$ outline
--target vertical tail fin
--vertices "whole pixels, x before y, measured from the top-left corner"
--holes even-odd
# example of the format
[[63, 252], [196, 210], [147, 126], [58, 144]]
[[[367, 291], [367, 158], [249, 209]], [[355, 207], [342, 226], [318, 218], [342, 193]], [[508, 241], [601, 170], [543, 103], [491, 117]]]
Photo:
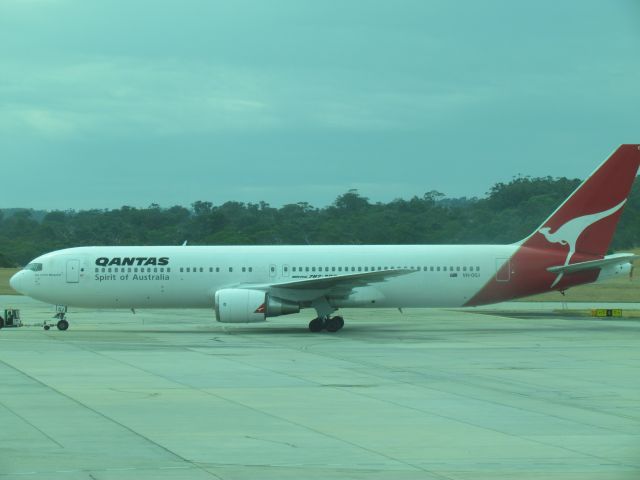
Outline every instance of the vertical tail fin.
[[599, 273], [598, 268], [564, 274], [564, 267], [572, 263], [587, 262], [603, 258], [606, 253], [640, 165], [640, 145], [622, 145], [579, 186], [559, 208], [532, 234], [520, 243], [515, 253], [498, 267], [495, 275], [467, 302], [468, 306], [488, 304], [545, 292], [553, 289], [564, 290], [572, 286], [596, 281]]
[[597, 257], [605, 256], [610, 244], [617, 224], [636, 176], [640, 161], [640, 145], [627, 144], [621, 146], [583, 182], [535, 232], [521, 243], [525, 246], [540, 249], [566, 250], [569, 246], [569, 255], [566, 261], [567, 265], [575, 252]]

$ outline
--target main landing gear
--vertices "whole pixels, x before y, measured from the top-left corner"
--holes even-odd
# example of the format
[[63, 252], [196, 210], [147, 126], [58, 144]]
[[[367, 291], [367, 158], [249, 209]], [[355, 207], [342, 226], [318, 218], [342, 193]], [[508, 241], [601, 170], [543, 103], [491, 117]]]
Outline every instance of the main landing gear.
[[309, 324], [309, 330], [312, 332], [319, 332], [325, 329], [329, 332], [335, 332], [343, 328], [344, 324], [344, 319], [340, 316], [333, 317], [319, 317], [312, 320]]
[[[58, 305], [57, 312], [53, 318], [59, 319], [55, 324], [58, 330], [63, 331], [67, 330], [69, 327], [69, 323], [66, 317], [66, 310], [67, 312], [66, 306], [62, 307]], [[49, 330], [52, 325], [45, 322], [43, 326], [44, 330]]]
[[309, 330], [312, 332], [319, 332], [326, 329], [329, 332], [336, 332], [344, 327], [344, 319], [340, 316], [331, 316], [331, 314], [337, 310], [334, 306], [330, 305], [326, 297], [321, 297], [316, 299], [312, 302], [312, 306], [316, 311], [317, 317], [309, 323]]

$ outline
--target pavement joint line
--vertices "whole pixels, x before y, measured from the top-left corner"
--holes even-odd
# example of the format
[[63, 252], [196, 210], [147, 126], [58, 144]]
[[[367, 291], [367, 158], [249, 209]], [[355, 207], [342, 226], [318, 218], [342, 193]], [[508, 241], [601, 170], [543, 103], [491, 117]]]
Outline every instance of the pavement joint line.
[[[522, 440], [550, 447], [559, 448], [569, 452], [577, 454], [603, 462], [614, 462], [613, 465], [632, 467], [636, 466], [627, 463], [616, 462], [609, 458], [599, 456], [569, 448], [565, 446], [541, 441], [530, 438], [526, 438], [496, 429], [477, 424], [453, 417], [423, 410], [418, 408], [387, 400], [380, 399], [366, 394], [361, 390], [339, 387], [328, 387], [335, 388], [348, 393], [404, 408], [435, 416], [459, 423], [468, 425]], [[381, 366], [374, 364], [367, 365], [357, 361], [341, 358], [339, 356], [333, 357], [315, 352], [306, 352], [326, 358], [337, 359], [346, 363], [359, 364], [369, 367], [375, 367], [370, 371], [374, 372]], [[466, 398], [470, 398], [487, 403], [510, 407], [518, 410], [531, 411], [498, 402], [490, 401], [474, 397], [466, 396]], [[431, 389], [445, 393], [452, 394], [452, 393], [445, 390], [413, 384], [400, 380], [398, 382], [421, 388]], [[230, 360], [257, 368], [263, 368], [264, 370], [273, 371], [268, 369], [243, 362], [234, 357]], [[602, 430], [610, 430], [598, 425], [586, 424]], [[557, 403], [567, 406], [578, 408], [573, 405], [566, 405], [560, 402], [550, 401], [553, 403]], [[383, 376], [369, 373], [376, 378], [386, 378]], [[560, 417], [549, 415], [564, 421], [570, 421]], [[309, 381], [301, 378], [295, 375], [290, 375], [291, 377]], [[298, 350], [297, 348], [289, 347], [282, 348], [293, 350]], [[453, 395], [463, 397], [457, 393], [453, 393]], [[403, 462], [410, 466], [415, 466], [407, 462]], [[614, 433], [619, 433], [618, 431], [611, 429]], [[463, 384], [468, 385], [468, 382], [462, 382]], [[503, 393], [508, 393], [501, 390], [497, 390]], [[597, 414], [602, 412], [596, 410]], [[195, 353], [205, 353], [195, 351]], [[533, 411], [535, 414], [540, 412]], [[585, 423], [573, 422], [580, 424]], [[427, 470], [430, 473], [434, 473]]]
[[257, 409], [251, 406], [209, 391], [196, 387], [190, 385], [130, 363], [100, 352], [92, 352], [95, 354], [139, 370], [151, 375], [159, 377], [176, 384], [181, 385], [205, 395], [214, 397], [235, 405], [245, 408], [252, 411], [296, 426], [326, 437], [336, 441], [341, 442], [374, 454], [403, 465], [422, 471], [442, 480], [454, 480], [453, 478], [398, 459], [372, 449], [316, 429], [262, 410]]
[[[442, 334], [429, 335], [428, 326], [418, 332], [422, 334], [414, 338], [411, 329], [419, 324], [409, 325], [409, 328], [393, 328], [374, 331], [370, 336], [366, 331], [368, 325], [353, 331], [350, 341], [331, 346], [330, 343], [335, 343], [335, 338], [325, 338], [323, 342], [292, 334], [293, 327], [280, 328], [268, 324], [266, 337], [259, 338], [275, 346], [274, 348], [258, 343], [258, 337], [249, 328], [239, 328], [238, 333], [245, 333], [233, 340], [230, 333], [227, 337], [229, 339], [219, 346], [228, 346], [230, 355], [237, 355], [237, 358], [224, 358], [239, 361], [249, 366], [250, 374], [260, 376], [258, 368], [278, 373], [279, 379], [263, 384], [250, 381], [234, 382], [231, 386], [238, 386], [238, 388], [272, 389], [300, 386], [311, 396], [310, 400], [313, 401], [315, 385], [322, 384], [333, 388], [334, 392], [357, 393], [357, 389], [347, 389], [349, 383], [372, 383], [381, 387], [365, 391], [366, 396], [386, 403], [378, 406], [383, 412], [399, 411], [411, 429], [411, 411], [405, 411], [407, 406], [416, 408], [418, 412], [425, 408], [456, 417], [453, 421], [434, 421], [445, 429], [459, 418], [510, 432], [515, 436], [527, 437], [529, 434], [546, 442], [556, 442], [557, 444], [592, 452], [596, 455], [614, 456], [609, 462], [583, 459], [583, 455], [564, 453], [553, 443], [553, 450], [532, 445], [530, 449], [524, 445], [522, 455], [511, 456], [498, 450], [490, 455], [494, 462], [483, 462], [480, 455], [468, 455], [469, 462], [460, 456], [443, 462], [424, 461], [435, 459], [420, 454], [419, 444], [410, 451], [400, 451], [398, 455], [434, 470], [456, 476], [464, 472], [483, 471], [501, 464], [504, 469], [529, 469], [530, 473], [547, 470], [561, 478], [563, 474], [575, 473], [579, 471], [594, 475], [598, 472], [609, 472], [606, 478], [627, 470], [620, 462], [637, 463], [626, 450], [630, 439], [639, 438], [632, 429], [636, 425], [633, 422], [630, 425], [626, 419], [615, 420], [615, 414], [623, 414], [633, 409], [633, 402], [639, 390], [633, 386], [632, 372], [621, 372], [621, 376], [610, 375], [606, 368], [616, 369], [622, 363], [633, 364], [639, 356], [626, 351], [631, 347], [629, 343], [637, 338], [624, 332], [614, 332], [611, 338], [627, 338], [627, 341], [604, 342], [599, 348], [597, 342], [590, 340], [594, 338], [592, 332], [581, 332], [573, 339], [568, 329], [561, 330], [559, 340], [550, 329], [536, 335], [537, 325], [528, 331], [520, 334], [516, 347], [519, 346], [526, 350], [523, 353], [527, 362], [511, 362], [514, 347], [507, 347], [514, 332], [507, 325], [507, 334], [494, 337], [475, 334], [473, 329], [467, 330], [462, 322], [458, 330], [472, 332], [467, 343], [459, 342], [454, 337], [454, 329], [443, 328]], [[129, 350], [138, 351], [138, 346], [151, 344], [147, 349], [153, 355], [162, 356], [164, 352], [161, 348], [152, 348], [157, 341], [156, 346], [173, 345], [174, 354], [188, 364], [198, 365], [199, 358], [190, 357], [188, 351], [200, 350], [199, 353], [208, 354], [216, 353], [215, 339], [207, 340], [206, 336], [195, 335], [191, 328], [166, 330], [157, 328], [146, 338], [146, 344], [127, 341], [127, 329], [118, 327], [111, 329], [115, 335], [113, 345], [133, 346], [130, 348], [105, 348], [109, 342], [99, 343], [90, 340], [93, 327], [96, 329], [96, 338], [109, 339], [111, 336], [100, 333], [108, 333], [106, 328], [100, 332], [101, 325], [91, 325], [83, 330], [78, 330], [79, 336], [71, 335], [38, 336], [38, 332], [24, 332], [33, 339], [33, 349], [44, 352], [45, 347], [61, 355], [76, 355], [72, 345], [79, 342], [80, 346], [86, 345], [90, 353], [85, 359], [91, 365], [96, 351], [104, 352], [154, 371], [164, 372], [160, 366], [144, 360], [144, 356], [129, 355]], [[96, 397], [85, 395], [86, 391], [78, 391], [70, 386], [72, 383], [59, 379], [51, 369], [38, 368], [35, 362], [26, 362], [24, 370], [127, 423], [127, 416], [122, 416], [123, 411], [106, 409]], [[175, 366], [164, 373], [188, 384], [200, 386], [260, 408], [270, 408], [240, 392], [224, 388], [226, 384], [218, 385], [218, 382], [200, 381], [198, 377], [192, 381], [192, 377], [182, 377], [182, 368]], [[553, 364], [546, 367], [546, 372], [538, 369], [522, 368], [523, 370], [533, 370], [533, 373], [501, 372], [499, 370], [512, 370], [509, 366], [513, 364], [513, 370], [520, 370], [519, 366], [546, 364], [536, 362], [542, 356], [547, 355], [564, 366], [558, 372], [574, 380], [567, 383], [562, 375], [553, 382], [550, 378], [555, 371]], [[585, 351], [592, 351], [594, 357], [602, 359], [592, 366], [599, 370], [591, 375], [588, 368], [575, 370], [575, 363], [581, 358], [589, 358], [578, 349], [574, 352], [574, 343], [584, 344]], [[480, 420], [474, 414], [466, 414], [455, 407], [458, 404], [472, 410], [477, 408], [493, 414], [505, 415], [505, 419], [513, 417], [514, 423], [500, 421], [497, 423], [490, 419]], [[475, 343], [476, 350], [483, 350], [484, 344], [497, 351], [497, 356], [490, 354], [477, 362], [456, 361], [459, 355], [466, 353], [472, 358], [477, 354], [475, 350], [468, 350]], [[616, 349], [615, 345], [624, 346], [626, 350], [610, 356], [612, 360], [627, 359], [627, 362], [608, 362], [603, 347]], [[377, 365], [378, 378], [373, 377], [370, 369], [357, 367], [358, 359]], [[557, 351], [557, 345], [547, 339], [570, 341], [566, 355], [562, 355]], [[315, 371], [314, 362], [323, 362], [330, 368], [328, 374], [312, 375], [310, 372]], [[15, 341], [20, 337], [8, 335], [6, 338], [10, 341], [3, 345], [17, 352], [23, 344]], [[521, 426], [515, 419], [522, 416], [518, 409], [545, 415], [539, 419], [538, 416], [527, 415]], [[564, 435], [586, 435], [595, 437], [592, 440], [564, 440]], [[361, 441], [354, 437], [357, 442], [387, 451], [375, 441], [369, 442], [366, 437]], [[322, 382], [322, 378], [349, 378], [352, 376], [359, 380], [350, 381]], [[438, 352], [443, 348], [446, 360], [431, 366], [431, 360], [439, 356]], [[245, 465], [241, 457], [228, 466], [249, 469], [251, 465]], [[483, 433], [478, 429], [470, 438], [472, 439], [495, 436], [489, 432]], [[372, 465], [373, 462], [352, 462], [350, 465], [360, 472], [365, 465]], [[556, 407], [549, 399], [566, 401], [570, 406], [564, 408]], [[360, 401], [347, 395], [342, 397], [347, 405], [356, 405]], [[577, 409], [578, 403], [594, 409], [596, 413], [590, 414]], [[112, 361], [96, 362], [106, 368], [124, 371], [113, 364], [109, 365]], [[148, 424], [135, 422], [133, 428], [145, 433]], [[342, 436], [341, 430], [333, 428], [340, 426], [333, 421], [327, 430]], [[18, 359], [23, 358], [21, 354], [16, 358], [2, 354], [10, 362], [22, 366]], [[297, 352], [321, 353], [326, 359], [314, 358]], [[420, 402], [421, 395], [431, 396], [438, 403]], [[414, 365], [413, 360], [421, 351], [428, 357]], [[440, 322], [436, 326], [444, 326], [448, 317], [432, 314]], [[202, 459], [189, 453], [183, 453], [187, 457], [194, 457], [196, 464], [204, 466]], [[289, 462], [266, 462], [265, 468], [284, 464], [292, 465]], [[282, 411], [280, 409], [273, 410], [276, 413], [287, 417], [293, 413], [286, 409]], [[553, 456], [535, 456], [534, 452], [554, 451]], [[320, 395], [332, 397], [331, 389], [317, 390]], [[296, 413], [292, 418], [303, 423], [308, 423], [303, 413], [301, 417]], [[45, 345], [53, 340], [63, 340], [63, 344], [57, 347], [51, 343], [51, 347]], [[35, 431], [23, 430], [27, 436], [38, 439]], [[312, 424], [321, 430], [326, 428], [321, 420]], [[387, 462], [380, 463], [380, 473], [390, 466]], [[602, 388], [597, 388], [594, 379], [602, 378]], [[610, 398], [597, 392], [615, 392]], [[267, 439], [271, 437], [271, 428], [263, 433]], [[417, 416], [425, 418], [432, 415], [429, 411]], [[157, 382], [150, 375], [146, 380], [155, 385]], [[308, 464], [309, 468], [320, 468], [315, 462]], [[609, 380], [620, 378], [627, 383], [614, 382]], [[340, 450], [340, 445], [330, 445], [330, 449]], [[132, 377], [145, 378], [130, 370]], [[188, 389], [177, 384], [174, 388], [186, 391]], [[580, 400], [574, 397], [584, 396], [593, 400]], [[24, 412], [10, 402], [8, 404], [21, 413]], [[302, 378], [305, 381], [301, 384], [293, 378]], [[207, 399], [200, 397], [199, 401], [205, 405]], [[217, 456], [204, 454], [204, 458], [215, 458]], [[266, 354], [269, 358], [261, 362], [260, 358]], [[436, 387], [432, 392], [420, 389]], [[225, 353], [224, 349], [217, 350], [219, 356]], [[29, 386], [26, 382], [15, 383], [27, 387]], [[529, 385], [538, 385], [542, 387], [531, 389]], [[541, 428], [546, 426], [547, 416], [550, 429]], [[581, 427], [575, 431], [572, 422]], [[382, 356], [389, 355], [391, 357], [387, 362]], [[218, 469], [226, 477], [225, 468]], [[234, 370], [232, 362], [226, 369]], [[619, 433], [619, 439], [609, 432]], [[452, 401], [455, 404], [453, 407], [446, 406]], [[538, 348], [538, 343], [549, 348]], [[552, 418], [563, 419], [563, 424]], [[162, 438], [150, 433], [151, 438]], [[222, 404], [220, 409], [231, 408]], [[500, 406], [502, 401], [509, 409]], [[303, 432], [297, 432], [306, 437], [309, 435]], [[395, 468], [408, 473], [405, 468]], [[171, 450], [173, 443], [166, 443]], [[177, 452], [182, 452], [182, 448], [175, 448]], [[61, 347], [67, 343], [71, 348]], [[39, 390], [31, 387], [32, 393]], [[499, 335], [503, 330], [495, 329]], [[523, 380], [524, 382], [512, 382], [513, 380]], [[549, 410], [555, 413], [553, 416], [549, 415]], [[393, 449], [389, 454], [397, 455]], [[333, 456], [325, 460], [336, 460]], [[370, 351], [372, 347], [380, 352]], [[436, 391], [446, 392], [444, 396]], [[407, 391], [407, 397], [400, 394]], [[173, 389], [168, 383], [167, 390]], [[406, 388], [403, 383], [414, 388]], [[323, 370], [322, 364], [316, 367]], [[574, 396], [571, 391], [579, 392]], [[133, 335], [134, 341], [139, 335]], [[248, 368], [239, 369], [248, 372]], [[406, 356], [399, 356], [404, 351]], [[44, 467], [48, 462], [41, 462]], [[190, 452], [188, 447], [183, 451]], [[386, 336], [391, 333], [393, 338]], [[388, 397], [392, 402], [385, 401]], [[36, 423], [40, 423], [37, 416]], [[397, 375], [401, 380], [394, 378]], [[308, 383], [315, 380], [314, 384]]]
[[[505, 403], [492, 401], [487, 400], [473, 396], [464, 396], [458, 393], [429, 386], [418, 384], [414, 384], [406, 381], [393, 379], [394, 381], [419, 388], [429, 389], [463, 398], [470, 398], [479, 401], [535, 413], [542, 413], [535, 410], [528, 410]], [[314, 352], [308, 352], [323, 358], [328, 358], [354, 364], [359, 365], [368, 370], [365, 373], [379, 379], [390, 380], [384, 376], [371, 373], [380, 368], [378, 364], [343, 358], [339, 356], [332, 357], [322, 353]], [[556, 400], [532, 398], [536, 401], [543, 401], [554, 404], [588, 411], [594, 413], [606, 416], [611, 416], [625, 420], [629, 420], [626, 415], [621, 415], [608, 411], [601, 411]], [[599, 425], [595, 425], [590, 423], [578, 422], [544, 412], [545, 415], [565, 421], [572, 421], [581, 425], [586, 425], [607, 431], [618, 433], [618, 431]], [[466, 381], [458, 381], [457, 383], [464, 385], [500, 393], [514, 394], [511, 392], [493, 387], [482, 386], [478, 386]], [[393, 371], [425, 377], [425, 374], [411, 370], [402, 369]], [[302, 351], [300, 348], [282, 346], [282, 348], [297, 351]], [[542, 388], [541, 386], [533, 384], [537, 388]], [[631, 418], [635, 421], [640, 421], [639, 419]], [[307, 352], [308, 348], [303, 351]]]
[[[188, 466], [166, 466], [164, 467], [133, 467], [111, 468], [98, 468], [78, 469], [62, 470], [48, 471], [50, 470], [36, 471], [16, 472], [4, 473], [0, 472], [0, 478], [8, 476], [17, 475], [25, 476], [30, 475], [44, 475], [52, 473], [80, 473], [103, 472], [113, 472], [136, 471], [170, 470], [187, 470], [202, 469], [202, 467], [196, 468]], [[212, 472], [204, 472], [208, 474]]]
[[[16, 412], [5, 404], [0, 400], [0, 405], [12, 414], [43, 435], [43, 436], [51, 441], [59, 447], [63, 449], [66, 448], [43, 430], [35, 425], [30, 421], [21, 415]], [[0, 362], [7, 364], [0, 359]]]
[[[223, 480], [219, 476], [200, 467], [195, 463], [177, 454], [161, 444], [154, 441], [124, 424], [87, 405], [37, 378], [32, 376], [15, 366], [10, 364], [1, 358], [0, 363], [1, 363], [21, 374], [27, 378], [67, 399], [76, 404], [92, 412], [102, 418], [117, 425], [125, 430], [155, 446], [178, 459], [218, 479]], [[94, 353], [100, 355], [99, 353], [93, 352]]]

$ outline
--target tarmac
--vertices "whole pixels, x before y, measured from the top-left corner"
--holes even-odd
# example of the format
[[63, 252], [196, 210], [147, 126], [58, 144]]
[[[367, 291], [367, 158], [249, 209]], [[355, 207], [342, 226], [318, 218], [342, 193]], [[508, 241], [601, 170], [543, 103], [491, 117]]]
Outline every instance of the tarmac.
[[20, 308], [25, 327], [0, 329], [0, 480], [13, 479], [230, 479], [453, 479], [457, 480], [534, 479], [592, 480], [640, 478], [640, 319], [582, 317], [557, 311], [559, 304], [508, 304], [480, 310], [343, 310], [346, 327], [338, 333], [311, 333], [306, 329], [311, 313], [276, 318], [264, 324], [232, 325], [215, 323], [212, 310], [148, 310], [135, 312], [111, 310], [69, 310], [70, 330], [43, 330], [41, 324], [54, 314], [52, 307], [25, 298], [3, 296], [0, 305]]

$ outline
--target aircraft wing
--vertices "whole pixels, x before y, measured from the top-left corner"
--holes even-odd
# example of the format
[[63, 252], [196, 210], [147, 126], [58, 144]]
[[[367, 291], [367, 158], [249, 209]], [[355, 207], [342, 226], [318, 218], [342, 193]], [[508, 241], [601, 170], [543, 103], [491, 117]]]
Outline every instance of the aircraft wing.
[[365, 272], [299, 280], [270, 284], [238, 285], [242, 288], [255, 289], [267, 291], [280, 298], [296, 301], [312, 300], [320, 296], [339, 297], [346, 297], [356, 288], [366, 286], [385, 281], [391, 278], [414, 272], [412, 269], [392, 269], [369, 272]]
[[628, 254], [625, 253], [621, 254], [616, 254], [608, 256], [602, 259], [582, 262], [566, 265], [554, 266], [547, 268], [548, 271], [554, 273], [563, 273], [568, 274], [588, 270], [597, 269], [609, 266], [619, 265], [628, 263], [640, 257], [640, 255]]

